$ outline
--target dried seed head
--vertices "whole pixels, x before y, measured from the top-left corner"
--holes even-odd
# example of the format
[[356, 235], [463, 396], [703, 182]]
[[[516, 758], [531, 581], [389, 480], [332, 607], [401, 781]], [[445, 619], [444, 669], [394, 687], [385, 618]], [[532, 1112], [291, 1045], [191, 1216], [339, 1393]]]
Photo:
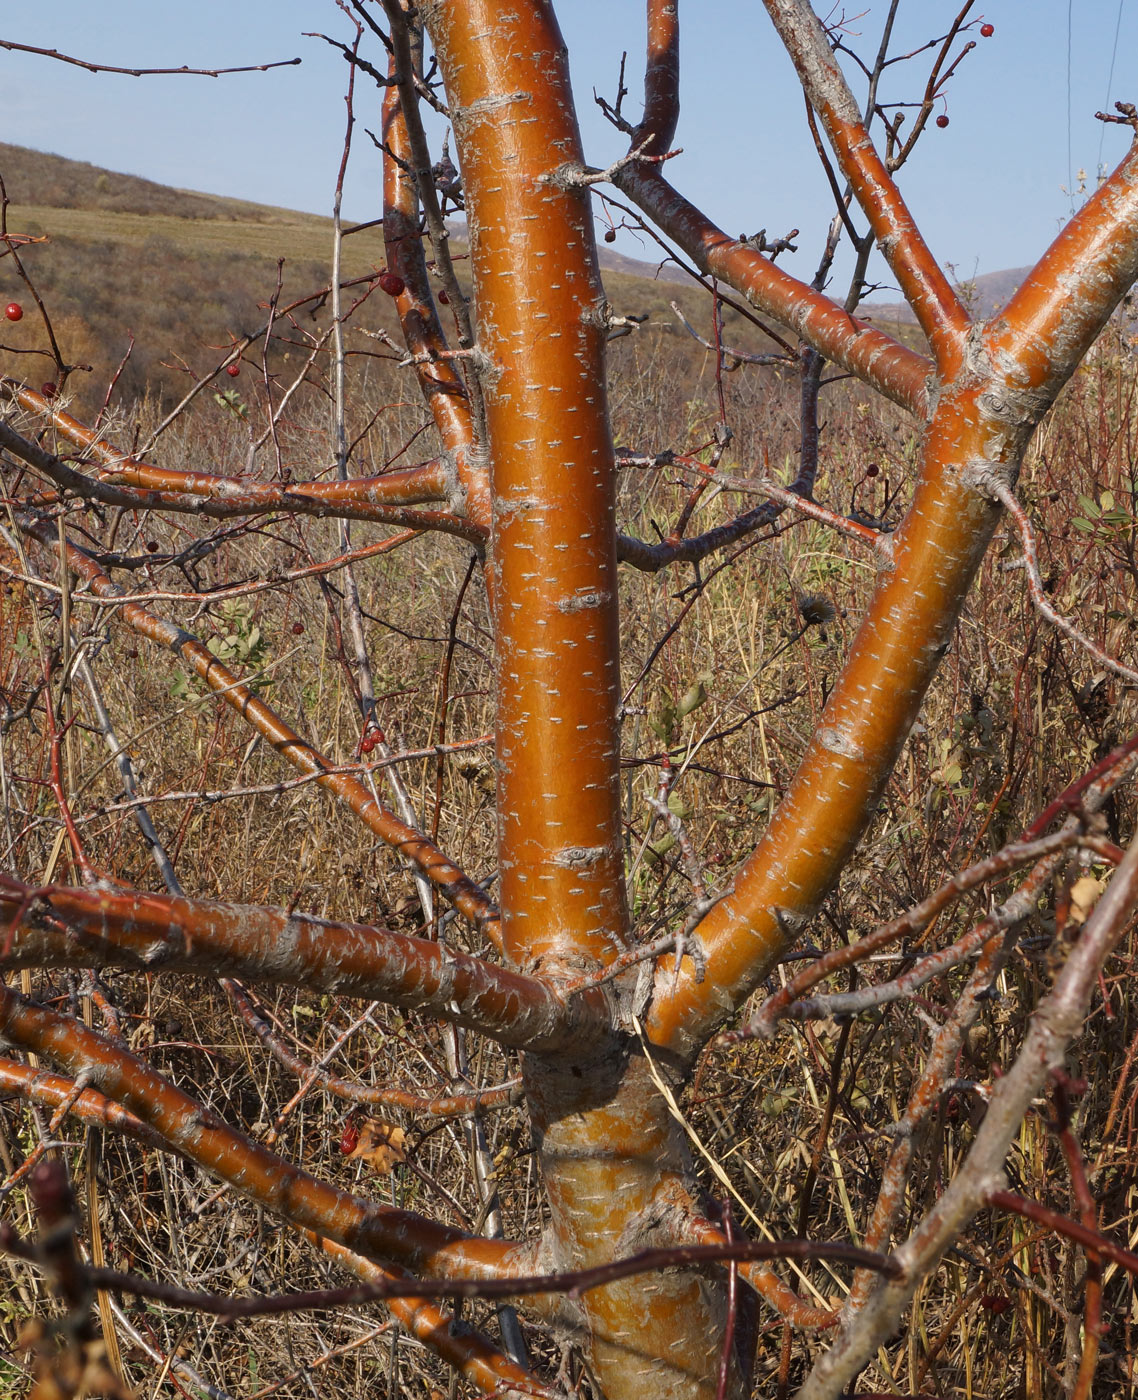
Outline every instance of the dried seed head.
[[798, 608], [804, 623], [808, 626], [824, 626], [833, 621], [836, 615], [836, 610], [833, 604], [823, 595], [810, 594], [801, 596], [798, 600]]

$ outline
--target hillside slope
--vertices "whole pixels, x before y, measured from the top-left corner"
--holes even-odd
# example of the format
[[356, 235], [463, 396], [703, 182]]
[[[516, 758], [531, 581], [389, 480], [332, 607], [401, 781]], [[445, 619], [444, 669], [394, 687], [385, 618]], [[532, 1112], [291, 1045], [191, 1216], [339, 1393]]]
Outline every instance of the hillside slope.
[[[260, 332], [280, 277], [280, 308], [328, 286], [333, 226], [326, 217], [177, 189], [77, 161], [0, 142], [0, 173], [8, 198], [8, 231], [30, 241], [19, 254], [47, 308], [65, 360], [91, 368], [73, 376], [67, 387], [81, 415], [99, 409], [116, 367], [131, 350], [115, 391], [124, 404], [151, 392], [168, 401], [214, 370], [236, 337]], [[600, 255], [607, 294], [617, 314], [646, 318], [640, 331], [613, 344], [614, 363], [649, 350], [661, 335], [672, 336], [682, 369], [673, 386], [678, 393], [693, 392], [711, 357], [681, 326], [671, 304], [675, 300], [703, 336], [712, 334], [707, 296], [675, 265], [636, 261], [601, 245]], [[23, 304], [26, 316], [0, 331], [0, 371], [36, 385], [55, 376], [42, 320], [11, 259], [0, 259], [0, 299]], [[362, 279], [384, 265], [382, 230], [376, 223], [344, 238], [343, 278]], [[351, 324], [364, 330], [395, 329], [389, 299], [359, 286], [351, 296], [368, 295]], [[724, 343], [744, 351], [772, 350], [772, 343], [746, 320], [728, 311], [724, 327]], [[328, 326], [328, 307], [321, 301], [298, 312], [294, 341], [319, 334]], [[378, 352], [374, 342], [352, 342], [356, 355]], [[457, 225], [454, 246], [462, 255], [462, 227]]]

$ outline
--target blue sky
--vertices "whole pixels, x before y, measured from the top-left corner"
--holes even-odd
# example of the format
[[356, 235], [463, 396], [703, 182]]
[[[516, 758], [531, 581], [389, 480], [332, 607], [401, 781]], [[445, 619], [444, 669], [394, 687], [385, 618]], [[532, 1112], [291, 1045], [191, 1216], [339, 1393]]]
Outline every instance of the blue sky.
[[[4, 93], [4, 139], [179, 186], [318, 212], [328, 211], [343, 134], [345, 63], [330, 47], [302, 31], [348, 37], [345, 19], [330, 0], [199, 0], [184, 6], [145, 0], [46, 0], [42, 7], [7, 7], [0, 37], [125, 66], [220, 66], [302, 57], [302, 66], [249, 76], [144, 78], [93, 75], [34, 56], [0, 52], [0, 88]], [[935, 253], [966, 275], [1030, 263], [1040, 254], [1070, 210], [1069, 176], [1120, 160], [1129, 132], [1095, 122], [1094, 111], [1120, 98], [1138, 102], [1138, 0], [985, 0], [975, 13], [996, 26], [992, 38], [980, 39], [946, 90], [949, 128], [929, 131], [903, 174], [903, 188]], [[759, 0], [684, 0], [683, 112], [677, 141], [685, 150], [671, 165], [672, 180], [731, 234], [803, 230], [793, 271], [810, 276], [830, 213], [829, 195], [801, 117], [801, 97]], [[624, 148], [592, 103], [592, 89], [613, 96], [621, 51], [627, 49], [631, 113], [638, 113], [643, 41], [643, 0], [575, 0], [560, 5], [589, 160], [604, 165]], [[346, 203], [347, 215], [362, 220], [378, 215], [378, 158], [361, 127], [378, 127], [378, 95], [365, 79], [359, 89], [357, 138]], [[904, 0], [894, 50], [914, 48], [937, 34], [958, 3]], [[879, 0], [860, 0], [845, 7], [866, 51], [886, 6]], [[912, 98], [924, 85], [916, 63], [907, 81], [900, 67], [889, 97]], [[624, 235], [617, 247], [633, 256], [652, 257], [651, 249]]]

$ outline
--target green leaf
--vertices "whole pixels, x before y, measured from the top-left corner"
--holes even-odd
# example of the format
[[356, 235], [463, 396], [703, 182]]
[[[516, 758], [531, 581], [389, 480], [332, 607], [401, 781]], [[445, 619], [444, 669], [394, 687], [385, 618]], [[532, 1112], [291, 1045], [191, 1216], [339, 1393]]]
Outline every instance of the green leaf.
[[698, 679], [690, 686], [681, 699], [678, 708], [678, 714], [680, 718], [685, 717], [703, 705], [707, 698], [707, 692], [702, 681]]

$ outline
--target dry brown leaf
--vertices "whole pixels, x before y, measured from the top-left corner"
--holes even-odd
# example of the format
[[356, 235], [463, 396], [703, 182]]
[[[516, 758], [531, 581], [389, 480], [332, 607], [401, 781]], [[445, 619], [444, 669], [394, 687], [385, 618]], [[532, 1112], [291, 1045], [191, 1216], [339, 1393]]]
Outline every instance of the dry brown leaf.
[[378, 1173], [386, 1175], [391, 1173], [396, 1165], [407, 1160], [404, 1146], [406, 1139], [405, 1131], [399, 1126], [378, 1118], [367, 1118], [360, 1124], [358, 1142], [349, 1155], [350, 1159], [360, 1159], [367, 1162]]
[[1084, 875], [1074, 882], [1070, 890], [1070, 909], [1068, 922], [1073, 925], [1081, 925], [1085, 923], [1105, 888], [1105, 882], [1090, 875]]

